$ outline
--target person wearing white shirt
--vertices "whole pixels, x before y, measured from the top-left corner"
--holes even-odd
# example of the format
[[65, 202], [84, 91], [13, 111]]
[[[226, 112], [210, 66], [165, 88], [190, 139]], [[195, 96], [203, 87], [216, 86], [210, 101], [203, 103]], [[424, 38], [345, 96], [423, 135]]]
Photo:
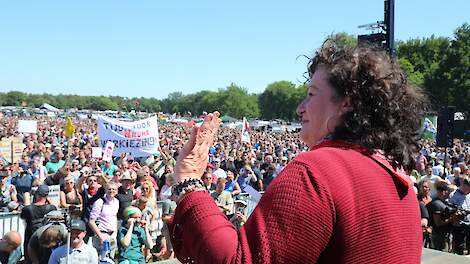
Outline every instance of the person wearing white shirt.
[[458, 181], [461, 171], [459, 167], [454, 167], [452, 170], [452, 174], [448, 174], [446, 177], [446, 181], [447, 180], [452, 184], [456, 184], [456, 181]]
[[212, 173], [217, 179], [220, 178], [226, 179], [227, 177], [227, 176], [226, 172], [222, 169], [220, 168], [221, 164], [221, 163], [220, 159], [214, 159], [213, 163], [215, 168], [213, 169]]
[[438, 160], [436, 165], [432, 167], [432, 174], [434, 175], [441, 176], [441, 178], [444, 174], [444, 168], [443, 164], [441, 160]]
[[[54, 250], [50, 256], [48, 264], [60, 264], [64, 263], [77, 264], [81, 263], [94, 264], [98, 264], [98, 256], [97, 252], [95, 248], [83, 242], [83, 240], [86, 234], [86, 223], [79, 219], [75, 219], [71, 221], [70, 227], [71, 231], [70, 240], [70, 248], [68, 249], [66, 244], [59, 247]], [[67, 262], [67, 258], [69, 262]]]

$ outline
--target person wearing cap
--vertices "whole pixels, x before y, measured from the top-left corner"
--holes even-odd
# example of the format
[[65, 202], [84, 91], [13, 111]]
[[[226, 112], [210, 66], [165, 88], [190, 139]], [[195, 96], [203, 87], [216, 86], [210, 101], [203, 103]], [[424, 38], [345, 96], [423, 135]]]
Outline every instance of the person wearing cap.
[[131, 177], [131, 173], [128, 169], [127, 171], [123, 172], [122, 176], [120, 180], [121, 186], [119, 186], [118, 191], [115, 197], [119, 200], [119, 204], [118, 219], [122, 221], [124, 220], [124, 214], [123, 216], [124, 209], [130, 206], [131, 206], [133, 200], [135, 200], [135, 188], [134, 190], [135, 178]]
[[235, 205], [235, 213], [230, 219], [230, 221], [235, 227], [238, 231], [246, 222], [247, 218], [248, 218], [246, 209], [247, 205], [247, 202], [241, 199], [237, 200], [236, 199], [234, 203]]
[[429, 208], [430, 217], [432, 230], [432, 248], [438, 250], [442, 251], [449, 247], [445, 244], [452, 228], [452, 224], [457, 220], [456, 216], [453, 214], [449, 215], [445, 212], [451, 208], [445, 203], [449, 197], [450, 193], [450, 189], [447, 182], [443, 181], [439, 181], [435, 183], [435, 188], [437, 192], [436, 198], [430, 203]]
[[28, 254], [27, 247], [29, 240], [35, 231], [41, 227], [43, 221], [46, 214], [52, 211], [57, 210], [56, 206], [49, 204], [48, 200], [49, 188], [47, 185], [40, 185], [35, 192], [35, 203], [29, 205], [24, 207], [21, 212], [20, 217], [26, 221], [25, 233], [24, 248], [25, 259], [28, 259]]
[[227, 174], [226, 173], [221, 167], [221, 162], [220, 158], [215, 158], [212, 163], [214, 167], [212, 171], [212, 175], [213, 175], [212, 179], [212, 183], [217, 183], [217, 180], [220, 178], [226, 179], [227, 178]]
[[16, 264], [21, 258], [22, 254], [21, 250], [21, 246], [22, 238], [19, 232], [15, 231], [10, 231], [6, 233], [0, 240], [0, 263], [7, 264]]
[[67, 243], [55, 249], [50, 256], [48, 264], [57, 264], [66, 263], [67, 255], [70, 262], [70, 264], [80, 264], [84, 263], [93, 264], [98, 264], [98, 256], [97, 252], [95, 248], [89, 245], [84, 242], [84, 238], [86, 234], [86, 225], [84, 221], [77, 219], [71, 220], [70, 228], [71, 232], [70, 239], [70, 248], [67, 253]]
[[30, 192], [32, 187], [35, 180], [30, 171], [26, 165], [23, 164], [19, 166], [18, 174], [17, 172], [13, 178], [12, 176], [11, 183], [11, 184], [15, 186], [17, 194], [18, 201], [20, 204], [24, 204], [25, 199], [25, 195], [29, 195]]
[[150, 249], [153, 247], [153, 243], [151, 235], [150, 235], [148, 226], [146, 221], [142, 219], [142, 212], [136, 207], [131, 206], [131, 207], [126, 208], [124, 212], [126, 221], [122, 223], [119, 229], [117, 238], [119, 246], [119, 263], [145, 263], [145, 258], [143, 253], [141, 249], [144, 244], [146, 248]]
[[[453, 245], [453, 251], [459, 255], [463, 255], [465, 246], [466, 236], [468, 236], [470, 229], [469, 230], [470, 222], [470, 214], [460, 216], [454, 224], [452, 229]], [[470, 210], [470, 178], [466, 175], [460, 176], [460, 185], [458, 189], [449, 195], [449, 203], [452, 204], [461, 210]]]

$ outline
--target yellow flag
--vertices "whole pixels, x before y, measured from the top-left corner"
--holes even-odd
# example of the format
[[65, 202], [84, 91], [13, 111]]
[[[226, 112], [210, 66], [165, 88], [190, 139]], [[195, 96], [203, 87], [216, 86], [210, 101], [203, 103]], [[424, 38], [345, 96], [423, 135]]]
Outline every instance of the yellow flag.
[[71, 117], [68, 117], [68, 120], [64, 130], [66, 138], [67, 137], [72, 137], [75, 132], [75, 127], [73, 123], [72, 124], [72, 120]]

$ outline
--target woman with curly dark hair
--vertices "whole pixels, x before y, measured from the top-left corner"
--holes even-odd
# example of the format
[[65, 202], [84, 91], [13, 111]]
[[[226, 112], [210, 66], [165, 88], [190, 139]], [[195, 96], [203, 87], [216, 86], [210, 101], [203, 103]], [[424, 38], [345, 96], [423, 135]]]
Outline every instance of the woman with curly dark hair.
[[402, 169], [413, 165], [421, 119], [425, 104], [425, 97], [421, 90], [409, 84], [396, 62], [390, 59], [384, 51], [364, 44], [352, 47], [339, 46], [332, 40], [327, 40], [309, 63], [309, 74], [308, 93], [297, 109], [302, 125], [300, 136], [310, 149], [293, 159], [272, 182], [244, 226], [237, 232], [219, 211], [205, 190], [200, 179], [208, 159], [208, 149], [212, 145], [220, 122], [218, 112], [207, 116], [202, 126], [194, 129], [189, 141], [181, 151], [175, 170], [176, 180], [181, 182], [174, 187], [178, 203], [171, 229], [174, 248], [177, 256], [183, 263], [404, 263], [419, 263], [421, 252], [421, 232], [419, 207], [410, 178], [401, 173]]

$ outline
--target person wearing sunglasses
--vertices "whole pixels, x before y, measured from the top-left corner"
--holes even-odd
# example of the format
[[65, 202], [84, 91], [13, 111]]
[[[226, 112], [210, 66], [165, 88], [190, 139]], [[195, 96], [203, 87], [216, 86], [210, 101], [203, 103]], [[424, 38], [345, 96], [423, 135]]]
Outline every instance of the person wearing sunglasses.
[[81, 196], [76, 189], [74, 180], [72, 176], [67, 176], [64, 181], [65, 182], [65, 186], [64, 190], [60, 191], [60, 208], [69, 209], [70, 216], [74, 219], [79, 219], [80, 217], [83, 206], [83, 200]]
[[[98, 181], [98, 179], [105, 179], [98, 173], [97, 175], [96, 173], [89, 176], [85, 174], [82, 175], [77, 184], [82, 200], [83, 208], [81, 219], [86, 223], [90, 222], [89, 221], [90, 213], [92, 209], [94, 202], [103, 197], [105, 193], [105, 191], [101, 184]], [[93, 236], [93, 232], [87, 224], [87, 233], [85, 237], [85, 241], [88, 242], [89, 237]]]

